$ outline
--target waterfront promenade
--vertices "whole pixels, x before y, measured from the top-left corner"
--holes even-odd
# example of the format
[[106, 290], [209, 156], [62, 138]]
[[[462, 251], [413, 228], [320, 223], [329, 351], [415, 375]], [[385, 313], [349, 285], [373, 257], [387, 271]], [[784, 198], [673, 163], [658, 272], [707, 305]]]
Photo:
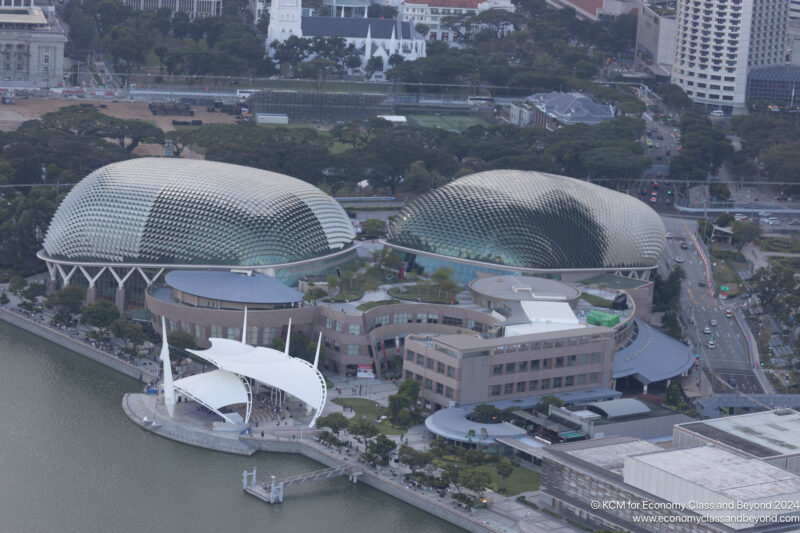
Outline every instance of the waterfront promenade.
[[136, 365], [117, 356], [113, 353], [96, 348], [70, 333], [68, 329], [63, 329], [51, 326], [48, 318], [38, 319], [33, 315], [21, 309], [4, 306], [0, 306], [0, 319], [40, 337], [44, 338], [56, 344], [138, 380], [148, 382], [157, 379], [157, 373], [148, 368]]

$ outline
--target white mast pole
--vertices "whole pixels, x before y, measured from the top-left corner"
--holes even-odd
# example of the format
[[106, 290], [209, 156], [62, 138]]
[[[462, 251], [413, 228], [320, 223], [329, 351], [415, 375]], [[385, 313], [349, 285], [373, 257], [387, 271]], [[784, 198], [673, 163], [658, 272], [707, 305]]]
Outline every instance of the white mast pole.
[[163, 365], [164, 397], [165, 405], [169, 414], [170, 418], [174, 415], [175, 395], [168, 344], [165, 320], [164, 316], [161, 317], [162, 327], [162, 346], [160, 356]]

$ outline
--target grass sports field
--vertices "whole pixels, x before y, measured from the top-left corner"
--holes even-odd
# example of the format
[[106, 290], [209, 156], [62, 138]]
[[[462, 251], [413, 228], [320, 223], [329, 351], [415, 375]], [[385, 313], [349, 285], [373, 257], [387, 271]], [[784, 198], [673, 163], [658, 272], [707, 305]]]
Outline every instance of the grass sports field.
[[406, 115], [409, 125], [417, 127], [438, 128], [457, 133], [460, 133], [472, 126], [478, 125], [489, 126], [488, 122], [480, 117], [463, 115], [452, 115], [448, 116], [434, 115]]

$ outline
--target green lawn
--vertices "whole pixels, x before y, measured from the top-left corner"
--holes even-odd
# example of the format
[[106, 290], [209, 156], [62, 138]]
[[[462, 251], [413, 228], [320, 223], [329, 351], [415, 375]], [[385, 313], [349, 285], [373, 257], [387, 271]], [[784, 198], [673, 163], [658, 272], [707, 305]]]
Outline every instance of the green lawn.
[[[337, 398], [332, 400], [335, 404], [352, 408], [357, 418], [365, 416], [367, 420], [375, 420], [384, 414], [385, 409], [377, 403], [371, 400], [360, 398]], [[376, 424], [377, 429], [384, 435], [403, 435], [405, 431], [394, 427], [385, 422], [380, 422]]]
[[384, 300], [369, 302], [364, 303], [357, 306], [357, 309], [361, 311], [366, 311], [377, 307], [396, 304], [399, 303], [403, 303], [399, 300], [390, 299], [392, 300]]
[[402, 282], [404, 280], [398, 280], [396, 274], [373, 266], [363, 273], [357, 274], [352, 280], [348, 281], [340, 280], [339, 291], [333, 299], [336, 302], [352, 301], [357, 300], [363, 297], [364, 291], [377, 289], [381, 285], [385, 284]]
[[409, 125], [417, 127], [436, 128], [457, 133], [461, 133], [471, 127], [477, 125], [489, 126], [489, 123], [481, 117], [466, 115], [453, 115], [449, 116], [429, 115], [407, 115]]
[[[505, 489], [505, 495], [510, 496], [514, 496], [523, 492], [538, 490], [540, 485], [540, 473], [516, 465], [511, 475], [505, 480], [498, 474], [493, 464], [487, 464], [475, 467], [486, 472], [491, 476], [491, 482], [489, 488], [497, 492], [501, 492], [501, 489]], [[450, 465], [457, 464], [459, 468], [468, 468], [467, 464], [452, 456], [447, 456], [441, 459], [433, 460], [437, 466], [445, 468]]]
[[606, 308], [610, 309], [612, 304], [611, 301], [595, 295], [588, 293], [581, 293], [581, 298], [591, 305], [595, 307]]
[[388, 291], [389, 295], [395, 298], [403, 300], [420, 301], [430, 303], [450, 303], [450, 295], [445, 293], [441, 292], [437, 286], [431, 283], [421, 283], [414, 285], [407, 285], [400, 287], [394, 287]]
[[763, 251], [789, 253], [800, 253], [800, 239], [773, 238], [771, 237], [762, 237], [759, 242]]

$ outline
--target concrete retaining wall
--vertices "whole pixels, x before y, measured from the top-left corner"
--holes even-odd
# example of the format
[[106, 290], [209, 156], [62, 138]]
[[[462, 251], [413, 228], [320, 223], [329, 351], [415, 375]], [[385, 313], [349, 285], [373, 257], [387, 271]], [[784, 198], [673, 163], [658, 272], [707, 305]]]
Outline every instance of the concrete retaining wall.
[[[358, 481], [398, 499], [406, 503], [473, 533], [484, 533], [492, 530], [481, 522], [446, 504], [437, 502], [421, 497], [416, 493], [409, 490], [402, 484], [379, 477], [366, 469], [358, 476]], [[296, 453], [318, 462], [328, 467], [348, 466], [336, 457], [301, 442], [285, 442], [267, 441], [250, 437], [242, 437], [242, 439], [260, 450], [275, 453]]]
[[22, 329], [81, 355], [140, 381], [155, 379], [157, 375], [118, 358], [113, 355], [95, 348], [70, 336], [37, 323], [23, 316], [0, 307], [0, 319]]

